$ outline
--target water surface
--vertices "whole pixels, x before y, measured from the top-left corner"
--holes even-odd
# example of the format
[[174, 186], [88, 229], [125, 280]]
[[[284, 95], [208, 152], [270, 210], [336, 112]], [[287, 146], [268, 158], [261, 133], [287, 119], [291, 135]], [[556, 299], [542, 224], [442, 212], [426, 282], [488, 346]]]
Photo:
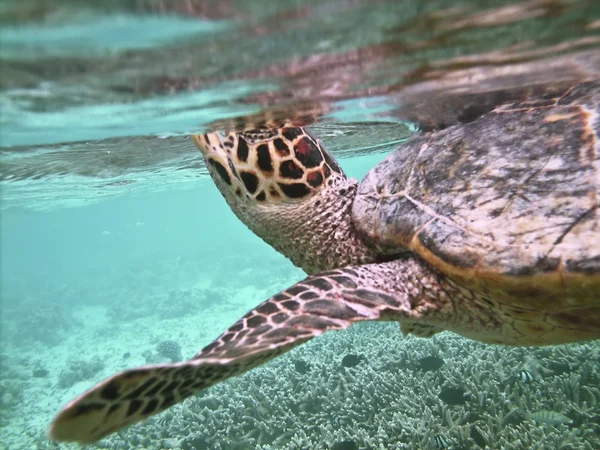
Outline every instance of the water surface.
[[[210, 180], [188, 134], [223, 129], [240, 129], [285, 123], [309, 124], [350, 175], [359, 178], [413, 133], [468, 121], [501, 103], [543, 91], [552, 86], [600, 78], [600, 3], [591, 0], [465, 1], [370, 1], [114, 0], [106, 2], [11, 0], [0, 5], [0, 333], [0, 449], [71, 448], [46, 441], [45, 428], [63, 403], [115, 371], [157, 361], [156, 345], [165, 339], [177, 341], [188, 358], [256, 304], [300, 279], [304, 274], [250, 233], [228, 209]], [[477, 448], [483, 438], [489, 448], [600, 448], [598, 350], [596, 343], [541, 349], [489, 347], [447, 334], [428, 340], [401, 337], [395, 324], [372, 324], [321, 338], [247, 375], [211, 389], [209, 393], [90, 448], [189, 449], [320, 449], [353, 443], [362, 449], [435, 448], [435, 436], [443, 435], [453, 448]], [[466, 405], [449, 407], [437, 395], [449, 385], [464, 387], [470, 397]], [[543, 425], [526, 418], [539, 410], [552, 410], [572, 418], [572, 424]], [[446, 360], [440, 371], [421, 373], [418, 360], [433, 354]], [[345, 371], [338, 362], [345, 353], [365, 353], [367, 363]], [[522, 369], [535, 373], [536, 383], [523, 385], [515, 377]], [[294, 370], [296, 360], [311, 361], [313, 368], [307, 377]]]

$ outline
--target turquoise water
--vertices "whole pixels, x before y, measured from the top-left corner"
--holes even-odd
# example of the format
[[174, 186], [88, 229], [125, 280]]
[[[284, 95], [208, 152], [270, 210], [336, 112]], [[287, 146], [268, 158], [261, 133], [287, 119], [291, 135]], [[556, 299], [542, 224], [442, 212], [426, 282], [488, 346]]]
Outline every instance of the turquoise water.
[[[552, 77], [597, 77], [599, 56], [597, 34], [600, 12], [595, 2], [552, 2], [525, 2], [511, 15], [506, 2], [362, 2], [110, 1], [100, 7], [73, 0], [58, 6], [41, 1], [5, 3], [0, 9], [0, 340], [0, 449], [69, 449], [77, 446], [49, 442], [45, 430], [62, 405], [91, 386], [118, 371], [150, 363], [170, 362], [157, 348], [162, 341], [175, 341], [188, 359], [254, 306], [305, 276], [238, 221], [217, 191], [188, 135], [256, 120], [307, 117], [349, 176], [360, 178], [421, 125], [454, 120], [456, 111], [471, 103], [486, 104], [490, 85], [514, 92]], [[402, 336], [396, 323], [363, 323], [343, 332], [328, 333], [244, 375], [210, 388], [206, 393], [88, 447], [102, 449], [317, 449], [600, 449], [600, 348], [596, 342], [544, 348], [488, 346], [444, 332], [429, 340]], [[454, 405], [439, 397], [450, 387], [463, 391]], [[444, 361], [440, 368], [427, 370], [421, 358], [432, 356]], [[346, 368], [341, 362], [348, 353], [362, 356], [360, 364]], [[499, 23], [482, 20], [481, 11], [493, 12]], [[521, 371], [531, 372], [534, 382], [522, 382]], [[505, 67], [513, 68], [520, 76], [506, 76]]]

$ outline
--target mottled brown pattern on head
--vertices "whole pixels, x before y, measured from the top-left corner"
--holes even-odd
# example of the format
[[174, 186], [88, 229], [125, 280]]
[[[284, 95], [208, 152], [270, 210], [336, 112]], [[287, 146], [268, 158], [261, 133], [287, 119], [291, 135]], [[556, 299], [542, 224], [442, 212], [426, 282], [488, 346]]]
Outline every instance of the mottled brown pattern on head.
[[[310, 272], [320, 268], [328, 268], [352, 263], [371, 261], [375, 258], [355, 233], [350, 216], [350, 207], [356, 187], [356, 181], [347, 179], [335, 161], [327, 152], [321, 143], [308, 129], [288, 126], [280, 129], [268, 130], [252, 130], [224, 135], [217, 133], [192, 137], [205, 158], [219, 163], [230, 177], [231, 184], [227, 184], [217, 172], [209, 167], [209, 171], [215, 183], [236, 215], [257, 234], [299, 266]], [[233, 147], [225, 146], [225, 142], [233, 142]]]
[[317, 170], [312, 170], [314, 171], [309, 171], [306, 176], [307, 181], [310, 186], [314, 188], [319, 187], [324, 181], [324, 175], [321, 171]]
[[[245, 191], [247, 198], [261, 202], [295, 202], [307, 196], [313, 195], [332, 174], [324, 160], [331, 160], [320, 142], [303, 128], [287, 127], [277, 130], [248, 130], [242, 133], [230, 133], [225, 136], [215, 133], [194, 137], [196, 144], [201, 148], [219, 176], [235, 192]], [[243, 183], [231, 183], [233, 177], [240, 179]]]
[[297, 157], [301, 157], [306, 158], [309, 154], [313, 152], [314, 150], [313, 146], [310, 145], [310, 141], [308, 139], [302, 138], [296, 142], [296, 143], [294, 147], [295, 153]]

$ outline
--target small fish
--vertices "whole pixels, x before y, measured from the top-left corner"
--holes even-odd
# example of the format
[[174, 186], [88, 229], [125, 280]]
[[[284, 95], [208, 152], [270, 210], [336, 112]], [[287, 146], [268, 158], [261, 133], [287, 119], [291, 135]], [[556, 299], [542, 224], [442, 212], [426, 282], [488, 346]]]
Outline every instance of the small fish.
[[451, 443], [449, 439], [442, 435], [436, 435], [434, 439], [435, 441], [436, 447], [439, 449], [448, 449], [451, 445]]
[[560, 413], [554, 411], [548, 410], [542, 410], [529, 414], [529, 418], [534, 421], [538, 423], [542, 423], [552, 425], [566, 424], [570, 424], [574, 421], [572, 419]]
[[33, 371], [33, 377], [38, 378], [44, 378], [48, 376], [49, 375], [49, 371], [45, 369], [37, 369]]
[[168, 417], [163, 415], [162, 418], [160, 415], [156, 420], [157, 424], [158, 424], [161, 426], [165, 426], [169, 423], [169, 419]]
[[347, 440], [345, 441], [341, 441], [337, 442], [333, 445], [332, 450], [358, 450], [359, 448], [356, 442], [352, 440]]
[[521, 370], [519, 373], [519, 379], [522, 383], [526, 384], [535, 381], [535, 378], [532, 373], [527, 370]]
[[449, 405], [462, 405], [466, 404], [467, 398], [465, 395], [465, 391], [461, 388], [444, 388], [438, 396], [442, 401]]
[[432, 371], [436, 371], [440, 369], [444, 364], [444, 360], [438, 357], [434, 356], [428, 356], [423, 358], [422, 358], [417, 361], [417, 365], [419, 369], [425, 372]]
[[126, 352], [125, 354], [124, 352], [123, 359], [128, 359], [131, 355], [131, 353], [130, 352]]
[[502, 426], [511, 425], [515, 426], [521, 424], [525, 420], [527, 420], [526, 414], [518, 409], [514, 409], [505, 415], [502, 421]]
[[357, 355], [353, 354], [347, 354], [342, 360], [342, 365], [345, 367], [354, 367], [359, 364], [362, 360], [362, 356]]
[[567, 373], [571, 373], [573, 370], [570, 364], [565, 362], [557, 362], [551, 361], [548, 363], [548, 367], [554, 376], [556, 376], [561, 375]]
[[483, 448], [485, 448], [487, 444], [486, 443], [485, 439], [479, 431], [476, 426], [472, 426], [470, 429], [470, 436], [474, 441], [478, 447]]
[[305, 361], [301, 360], [295, 360], [294, 362], [294, 366], [297, 372], [301, 374], [307, 374], [310, 369], [310, 364]]

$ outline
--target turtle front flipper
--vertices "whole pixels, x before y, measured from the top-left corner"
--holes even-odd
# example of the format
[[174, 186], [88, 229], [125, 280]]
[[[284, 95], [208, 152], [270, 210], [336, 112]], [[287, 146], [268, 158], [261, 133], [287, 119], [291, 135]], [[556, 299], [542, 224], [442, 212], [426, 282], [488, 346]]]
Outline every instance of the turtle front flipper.
[[50, 425], [49, 436], [53, 440], [89, 443], [160, 412], [217, 383], [245, 372], [327, 331], [347, 328], [355, 322], [365, 320], [400, 320], [428, 310], [423, 286], [436, 284], [435, 275], [429, 274], [418, 262], [394, 261], [387, 263], [344, 268], [323, 272], [309, 277], [272, 297], [245, 315], [216, 340], [202, 350], [192, 359], [185, 362], [145, 367], [126, 371], [109, 378], [66, 405]]

